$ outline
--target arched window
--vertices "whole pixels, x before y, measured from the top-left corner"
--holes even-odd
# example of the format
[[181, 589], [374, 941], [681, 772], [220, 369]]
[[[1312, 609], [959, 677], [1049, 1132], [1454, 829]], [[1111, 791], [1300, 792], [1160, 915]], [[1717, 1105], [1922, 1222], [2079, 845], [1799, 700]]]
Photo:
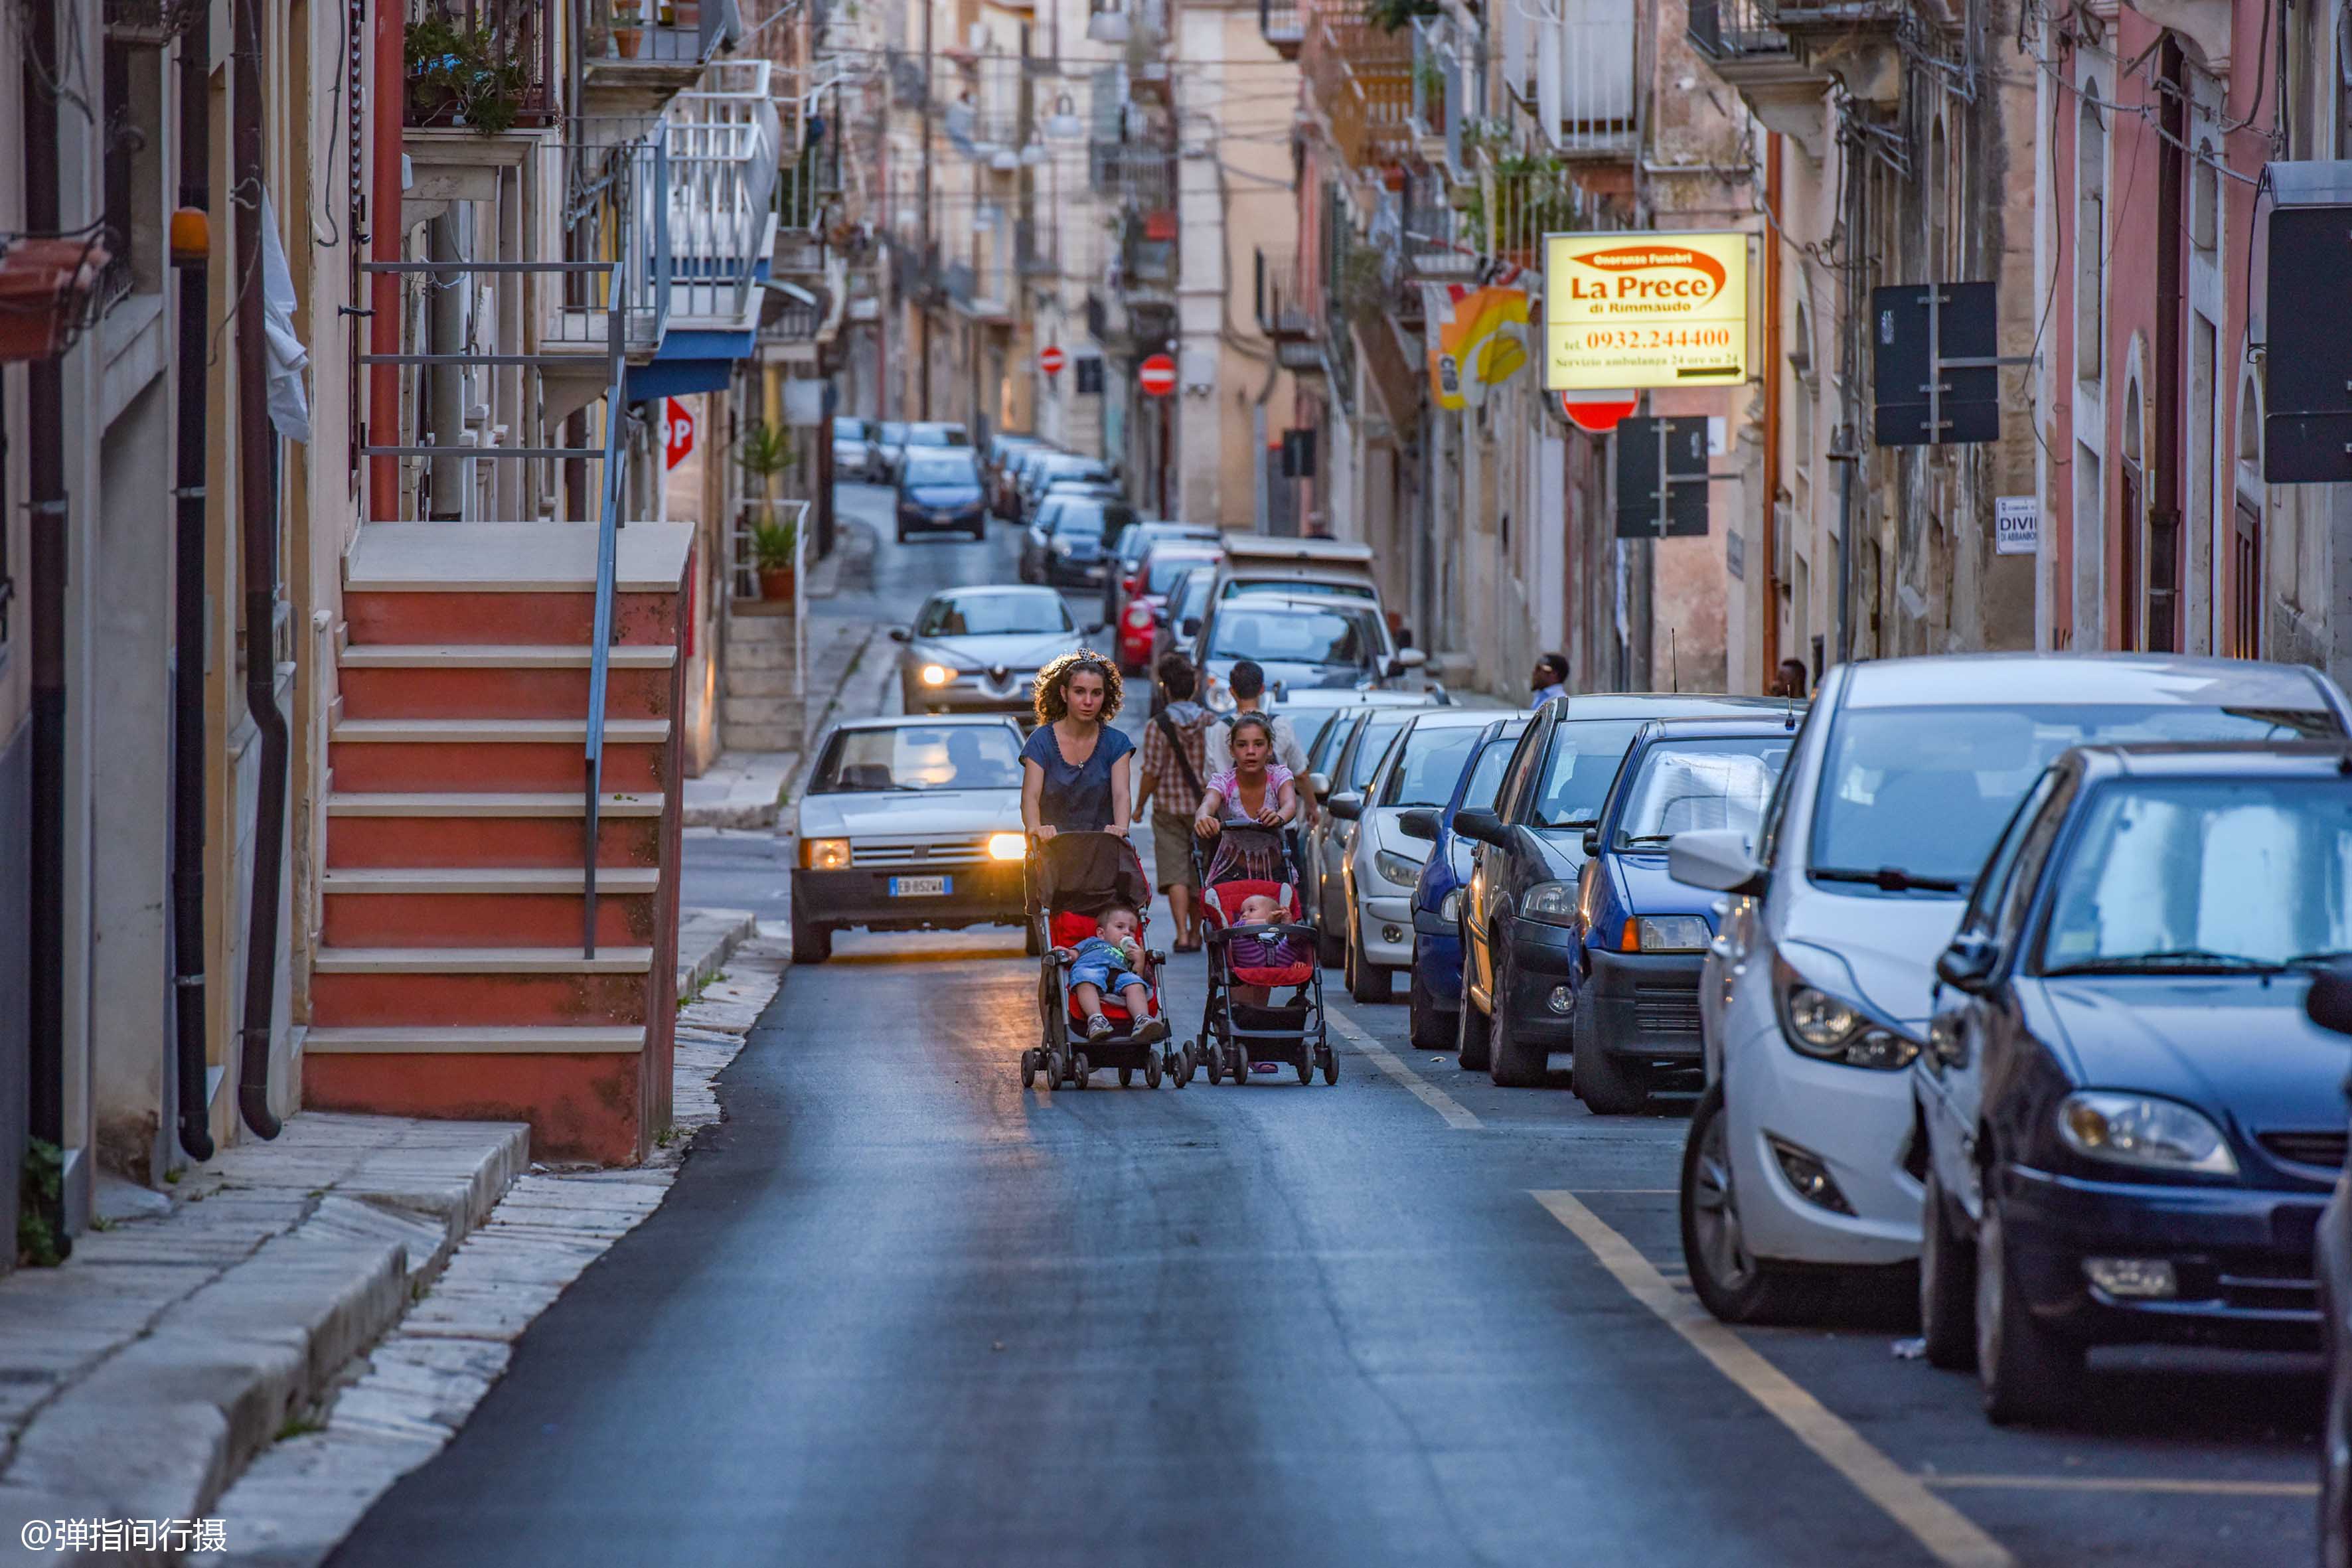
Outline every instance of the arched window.
[[2210, 139], [2200, 140], [2191, 168], [2190, 232], [2192, 243], [2199, 251], [2212, 252], [2218, 245], [2219, 203], [2219, 179], [2213, 145]]
[[2098, 104], [2100, 90], [2095, 78], [2084, 79], [2077, 117], [2074, 221], [2074, 354], [2076, 375], [2082, 381], [2097, 382], [2104, 374], [2105, 184], [2106, 167], [2106, 129]]
[[1815, 452], [1815, 415], [1819, 391], [1814, 367], [1811, 326], [1808, 310], [1802, 302], [1798, 303], [1788, 357], [1791, 378], [1790, 395], [1791, 444], [1790, 489], [1794, 512], [1801, 528], [1810, 525], [1811, 501], [1811, 486]]
[[2143, 503], [2142, 437], [2142, 397], [2137, 377], [2135, 374], [2127, 384], [2121, 432], [2123, 453], [2118, 473], [2120, 500], [2115, 596], [2118, 610], [2116, 647], [2131, 651], [2141, 647], [2141, 565], [2146, 522]]
[[2226, 650], [2232, 658], [2261, 658], [2263, 612], [2267, 595], [2264, 573], [2265, 493], [2262, 482], [2262, 407], [2258, 378], [2251, 373], [2243, 376], [2237, 420], [2236, 458], [2229, 584], [2230, 616]]

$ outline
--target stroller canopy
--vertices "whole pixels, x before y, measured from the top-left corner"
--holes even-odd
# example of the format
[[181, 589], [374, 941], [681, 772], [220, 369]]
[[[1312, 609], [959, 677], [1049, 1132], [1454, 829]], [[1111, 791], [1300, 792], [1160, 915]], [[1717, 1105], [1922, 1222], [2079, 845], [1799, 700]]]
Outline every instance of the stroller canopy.
[[1146, 910], [1152, 890], [1133, 848], [1123, 839], [1108, 832], [1063, 832], [1037, 845], [1037, 896], [1048, 912], [1095, 915], [1116, 902]]
[[1227, 823], [1222, 826], [1211, 860], [1202, 879], [1205, 887], [1237, 881], [1261, 881], [1277, 885], [1296, 881], [1282, 832], [1256, 823]]

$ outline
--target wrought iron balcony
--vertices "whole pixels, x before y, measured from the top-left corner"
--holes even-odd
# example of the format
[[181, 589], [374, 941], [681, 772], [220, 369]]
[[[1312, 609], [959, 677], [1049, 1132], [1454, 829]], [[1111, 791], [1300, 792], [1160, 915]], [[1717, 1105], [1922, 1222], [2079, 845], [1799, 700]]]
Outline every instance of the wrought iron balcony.
[[1767, 7], [1758, 0], [1688, 0], [1688, 38], [1697, 50], [1714, 63], [1736, 62], [1757, 57], [1786, 58], [1790, 50], [1788, 37], [1761, 15]]
[[485, 135], [547, 126], [555, 119], [555, 26], [551, 25], [547, 0], [427, 0], [421, 16], [406, 24], [404, 122], [410, 127], [462, 126]]
[[1309, 20], [1302, 50], [1302, 68], [1312, 95], [1328, 121], [1334, 147], [1351, 166], [1361, 169], [1384, 168], [1402, 162], [1412, 149], [1413, 39], [1412, 33], [1391, 33], [1372, 21], [1361, 6], [1317, 11]]

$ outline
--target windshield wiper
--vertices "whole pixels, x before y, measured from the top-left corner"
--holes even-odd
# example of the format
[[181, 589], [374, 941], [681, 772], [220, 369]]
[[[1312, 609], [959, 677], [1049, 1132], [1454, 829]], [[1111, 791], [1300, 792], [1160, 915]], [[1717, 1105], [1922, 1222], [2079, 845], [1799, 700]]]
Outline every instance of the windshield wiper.
[[1623, 847], [1648, 845], [1662, 845], [1669, 843], [1676, 835], [1671, 834], [1643, 834], [1620, 838], [1619, 847]]
[[1895, 867], [1885, 867], [1874, 869], [1815, 867], [1809, 873], [1817, 880], [1875, 886], [1882, 890], [1890, 892], [1927, 891], [1958, 893], [1964, 890], [1964, 883], [1958, 879], [1921, 875]]
[[2270, 973], [2284, 967], [2278, 962], [2192, 947], [2095, 958], [2042, 971], [2045, 976], [2107, 973], [2127, 973], [2148, 970], [2202, 969]]
[[2293, 955], [2280, 962], [2282, 967], [2294, 968], [2303, 967], [2322, 967], [2352, 960], [2352, 950], [2340, 949], [2317, 951]]

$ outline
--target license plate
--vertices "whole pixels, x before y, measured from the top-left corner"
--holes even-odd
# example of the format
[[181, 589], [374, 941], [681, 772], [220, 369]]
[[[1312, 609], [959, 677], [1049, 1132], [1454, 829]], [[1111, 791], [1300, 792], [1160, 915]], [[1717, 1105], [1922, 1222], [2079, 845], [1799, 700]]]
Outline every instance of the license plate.
[[935, 511], [932, 515], [932, 519], [935, 523], [943, 524], [952, 523], [955, 520], [955, 514], [950, 511]]
[[950, 875], [891, 877], [888, 880], [888, 892], [891, 897], [946, 896], [951, 892], [952, 879]]
[[1101, 581], [1104, 575], [1104, 567], [1098, 564], [1086, 567], [1083, 574], [1090, 581]]

